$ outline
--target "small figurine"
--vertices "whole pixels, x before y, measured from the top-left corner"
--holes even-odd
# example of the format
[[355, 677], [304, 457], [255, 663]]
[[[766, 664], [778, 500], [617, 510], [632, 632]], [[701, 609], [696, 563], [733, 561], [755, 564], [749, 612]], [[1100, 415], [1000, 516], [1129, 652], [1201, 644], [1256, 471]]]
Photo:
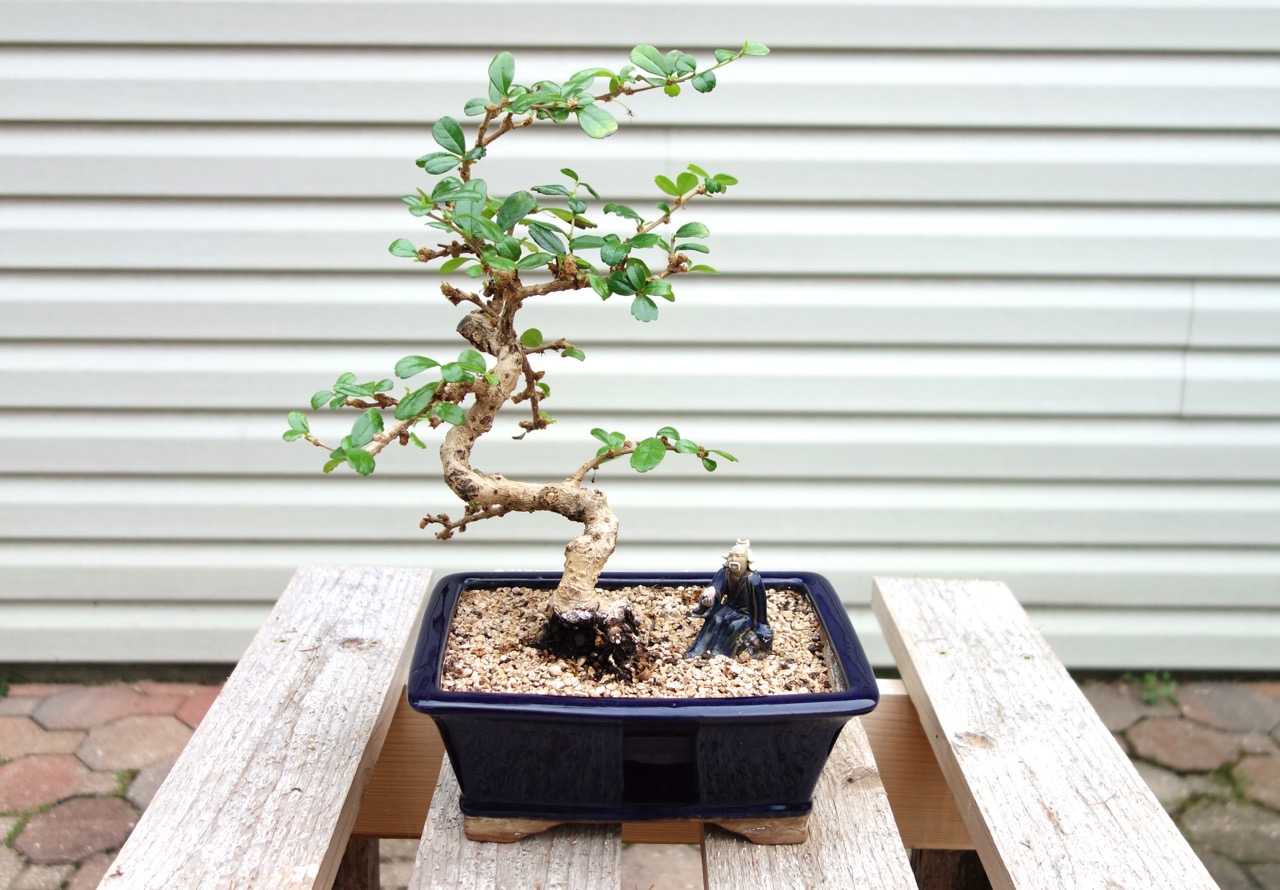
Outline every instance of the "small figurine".
[[744, 651], [760, 658], [771, 651], [773, 635], [767, 621], [766, 594], [762, 578], [751, 566], [750, 540], [740, 539], [724, 558], [724, 565], [713, 577], [711, 585], [704, 589], [699, 599], [698, 607], [689, 615], [704, 618], [704, 625], [684, 657], [691, 658], [717, 654], [732, 657]]

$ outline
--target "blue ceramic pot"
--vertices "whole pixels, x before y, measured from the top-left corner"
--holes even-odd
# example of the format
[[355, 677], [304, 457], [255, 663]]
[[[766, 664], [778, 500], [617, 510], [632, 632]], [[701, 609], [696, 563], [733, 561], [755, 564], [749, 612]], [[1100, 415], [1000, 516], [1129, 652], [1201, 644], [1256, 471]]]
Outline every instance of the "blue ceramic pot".
[[[879, 692], [863, 650], [835, 592], [823, 577], [810, 573], [763, 572], [765, 586], [802, 591], [813, 604], [833, 653], [837, 692], [734, 698], [599, 699], [573, 696], [442, 691], [439, 682], [448, 625], [463, 589], [521, 586], [554, 589], [560, 575], [545, 573], [453, 574], [442, 579], [432, 593], [416, 649], [408, 687], [410, 705], [435, 719], [462, 790], [461, 811], [471, 817], [573, 821], [707, 820], [770, 819], [807, 816], [812, 806], [812, 791], [845, 721], [875, 708]], [[712, 576], [692, 573], [643, 574], [605, 573], [598, 585], [605, 590], [635, 585], [704, 586]]]

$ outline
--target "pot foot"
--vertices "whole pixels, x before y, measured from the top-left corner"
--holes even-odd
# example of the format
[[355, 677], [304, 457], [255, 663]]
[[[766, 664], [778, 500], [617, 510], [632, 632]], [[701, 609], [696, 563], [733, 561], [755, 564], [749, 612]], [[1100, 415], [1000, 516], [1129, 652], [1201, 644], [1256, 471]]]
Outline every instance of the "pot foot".
[[711, 823], [740, 836], [754, 843], [764, 845], [782, 845], [799, 844], [805, 842], [808, 836], [808, 815], [765, 820], [747, 819], [719, 820]]
[[540, 833], [565, 823], [561, 821], [515, 818], [502, 818], [471, 816], [464, 815], [464, 834], [469, 840], [482, 842], [511, 843], [531, 835]]

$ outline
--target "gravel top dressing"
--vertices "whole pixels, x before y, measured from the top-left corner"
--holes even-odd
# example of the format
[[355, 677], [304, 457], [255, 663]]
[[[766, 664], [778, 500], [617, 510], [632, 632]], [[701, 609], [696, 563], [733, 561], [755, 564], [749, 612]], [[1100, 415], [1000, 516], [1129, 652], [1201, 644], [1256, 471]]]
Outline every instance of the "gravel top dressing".
[[773, 654], [756, 660], [749, 656], [688, 659], [682, 657], [700, 630], [702, 619], [688, 616], [702, 588], [692, 587], [629, 587], [602, 593], [607, 598], [627, 600], [635, 613], [641, 637], [632, 680], [610, 675], [599, 677], [581, 663], [562, 661], [528, 644], [537, 635], [545, 616], [546, 591], [507, 587], [464, 591], [459, 600], [446, 648], [441, 688], [447, 691], [528, 693], [595, 697], [716, 698], [828, 692], [834, 690], [819, 622], [808, 600], [796, 591], [768, 589], [768, 620], [774, 634]]

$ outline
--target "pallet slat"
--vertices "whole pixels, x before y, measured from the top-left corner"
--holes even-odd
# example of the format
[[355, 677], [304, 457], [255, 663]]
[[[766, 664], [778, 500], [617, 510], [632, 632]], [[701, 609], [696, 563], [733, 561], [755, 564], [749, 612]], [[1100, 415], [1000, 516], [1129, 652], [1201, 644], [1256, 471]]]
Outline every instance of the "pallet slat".
[[1149, 887], [1212, 888], [1216, 885], [1006, 586], [996, 582], [878, 578], [872, 603], [920, 718], [994, 888]]

